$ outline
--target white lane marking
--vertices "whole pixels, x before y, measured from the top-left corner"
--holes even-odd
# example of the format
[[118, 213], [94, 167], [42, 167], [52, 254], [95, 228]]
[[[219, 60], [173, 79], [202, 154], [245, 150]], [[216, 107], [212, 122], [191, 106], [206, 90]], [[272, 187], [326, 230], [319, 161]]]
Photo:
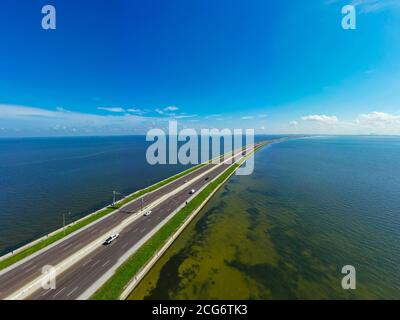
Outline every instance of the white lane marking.
[[32, 261], [29, 262], [23, 266], [22, 270], [26, 268], [32, 264], [34, 262]]
[[123, 250], [128, 244], [129, 243], [126, 243], [122, 245]]
[[67, 294], [68, 297], [74, 293], [72, 292], [74, 292], [78, 289], [80, 288], [78, 286], [74, 288], [71, 292]]
[[133, 231], [134, 232], [135, 232], [139, 229], [137, 228], [135, 228]]
[[[146, 231], [146, 229], [143, 229], [142, 232]], [[96, 232], [96, 230], [94, 230], [91, 232]], [[93, 265], [94, 267], [97, 263], [97, 262]], [[71, 247], [69, 246], [66, 248], [64, 249], [67, 249], [69, 247]], [[159, 220], [161, 217], [158, 217]], [[136, 228], [135, 230], [137, 230]], [[63, 243], [63, 245], [64, 245], [64, 244]]]
[[38, 267], [36, 266], [34, 266], [24, 271], [24, 273], [28, 273], [32, 271], [34, 269]]
[[111, 260], [107, 260], [102, 266], [103, 267], [105, 267], [110, 261]]
[[141, 233], [145, 232], [146, 230], [146, 228], [143, 228], [141, 231]]
[[55, 298], [55, 297], [65, 290], [65, 287], [63, 288], [56, 293], [55, 293], [53, 297]]
[[49, 293], [49, 290], [47, 290], [43, 292], [40, 296], [42, 297]]
[[101, 261], [98, 260], [90, 267], [94, 267]]
[[84, 267], [85, 266], [92, 261], [90, 258], [89, 260], [85, 262], [82, 266]]
[[90, 232], [92, 234], [98, 231], [96, 230], [98, 229], [95, 229]]

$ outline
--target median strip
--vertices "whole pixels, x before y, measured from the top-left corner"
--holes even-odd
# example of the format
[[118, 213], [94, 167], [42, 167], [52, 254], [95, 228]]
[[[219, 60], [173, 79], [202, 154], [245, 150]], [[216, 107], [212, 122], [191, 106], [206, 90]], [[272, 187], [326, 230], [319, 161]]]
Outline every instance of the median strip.
[[170, 177], [144, 189], [137, 191], [134, 193], [121, 200], [112, 207], [107, 207], [100, 210], [71, 224], [64, 229], [57, 230], [51, 234], [33, 242], [19, 249], [17, 249], [15, 253], [10, 253], [0, 258], [0, 271], [24, 259], [64, 238], [98, 220], [120, 209], [121, 207], [142, 196], [166, 185], [206, 165], [208, 163], [203, 163]]
[[[109, 234], [114, 234], [120, 232], [143, 214], [143, 211], [140, 211], [126, 219], [120, 224], [106, 233], [100, 236], [89, 244], [73, 254], [53, 268], [57, 275], [60, 274], [67, 269], [97, 248], [100, 244], [104, 242], [104, 238]], [[41, 282], [48, 276], [44, 274], [35, 279], [6, 298], [7, 300], [24, 299], [40, 288]], [[185, 189], [188, 185], [182, 185], [150, 204], [143, 209], [145, 211], [153, 208], [177, 193]], [[191, 179], [191, 184], [205, 176], [211, 171], [215, 170], [214, 166], [206, 171]], [[144, 233], [147, 229], [143, 228], [140, 233]], [[220, 164], [216, 166], [223, 165]]]
[[[156, 233], [148, 240], [125, 262], [118, 268], [110, 279], [98, 290], [94, 293], [91, 299], [98, 300], [115, 300], [120, 299], [124, 291], [132, 280], [135, 280], [135, 276], [144, 269], [150, 260], [156, 256], [171, 237], [185, 222], [192, 213], [202, 206], [208, 201], [210, 195], [223, 185], [226, 180], [237, 170], [245, 160], [253, 154], [253, 152], [241, 161], [231, 166], [208, 185], [184, 207], [178, 212]], [[254, 152], [265, 145], [265, 144], [255, 147]]]

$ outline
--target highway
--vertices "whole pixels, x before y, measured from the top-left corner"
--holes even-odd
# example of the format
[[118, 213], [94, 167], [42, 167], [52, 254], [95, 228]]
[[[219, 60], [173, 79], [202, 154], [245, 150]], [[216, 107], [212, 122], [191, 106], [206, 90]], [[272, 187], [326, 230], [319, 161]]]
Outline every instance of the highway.
[[[144, 196], [146, 205], [157, 200], [184, 185], [188, 186], [180, 192], [164, 200], [152, 209], [151, 216], [141, 216], [124, 228], [120, 233], [120, 237], [109, 246], [100, 245], [90, 253], [74, 264], [61, 274], [57, 276], [57, 286], [55, 290], [46, 290], [40, 289], [33, 293], [28, 299], [58, 299], [63, 300], [77, 299], [87, 290], [93, 286], [126, 252], [137, 244], [149, 233], [180, 206], [191, 197], [190, 190], [194, 189], [198, 190], [230, 166], [227, 164], [217, 165], [209, 164]], [[121, 224], [126, 219], [141, 210], [141, 199], [139, 198], [123, 208], [90, 226], [86, 229], [82, 230], [65, 240], [12, 268], [0, 271], [0, 299], [4, 299], [40, 276], [42, 267], [46, 265], [57, 265], [76, 252], [89, 244], [103, 234]], [[192, 180], [214, 167], [212, 171], [206, 175], [208, 179], [202, 178], [194, 182]]]
[[[111, 214], [103, 220], [97, 222], [90, 227], [77, 233], [73, 236], [63, 241], [57, 245], [47, 250], [35, 257], [30, 259], [24, 263], [8, 271], [7, 269], [0, 272], [0, 300], [5, 298], [25, 284], [41, 275], [41, 270], [44, 265], [56, 265], [75, 252], [93, 241], [100, 235], [107, 232], [120, 224], [132, 214], [140, 210], [141, 206], [141, 198], [134, 201], [117, 212]], [[152, 202], [176, 189], [183, 184], [185, 180], [190, 180], [210, 169], [212, 165], [207, 165], [193, 172], [144, 196], [145, 200], [145, 205]]]
[[57, 277], [57, 288], [54, 290], [40, 290], [34, 293], [29, 299], [52, 300], [63, 300], [76, 299], [86, 290], [92, 285], [113, 265], [118, 262], [118, 259], [125, 253], [127, 249], [133, 246], [137, 243], [163, 220], [182, 204], [191, 197], [190, 190], [193, 189], [198, 190], [212, 179], [222, 172], [227, 169], [228, 165], [222, 165], [208, 175], [210, 180], [202, 179], [189, 186], [184, 190], [154, 208], [150, 216], [143, 216], [127, 227], [120, 233], [120, 237], [108, 246], [101, 246], [89, 255], [80, 261], [66, 272]]

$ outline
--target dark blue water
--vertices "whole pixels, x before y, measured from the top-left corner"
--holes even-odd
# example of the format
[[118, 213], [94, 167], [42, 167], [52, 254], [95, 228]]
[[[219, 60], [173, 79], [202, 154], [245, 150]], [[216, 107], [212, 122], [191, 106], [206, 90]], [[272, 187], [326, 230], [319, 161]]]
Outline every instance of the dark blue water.
[[[116, 190], [124, 194], [131, 193], [186, 169], [191, 166], [173, 165], [149, 165], [146, 160], [146, 150], [150, 143], [145, 141], [145, 136], [123, 137], [37, 138], [13, 139], [0, 139], [0, 255], [41, 236], [61, 227], [63, 213], [72, 213], [67, 222], [71, 222], [112, 202], [112, 191]], [[275, 137], [259, 136], [257, 140], [270, 139]]]
[[[316, 275], [315, 297], [400, 298], [400, 137], [368, 137], [326, 137], [295, 140], [273, 145], [270, 150], [264, 150], [260, 157], [264, 158], [253, 178], [265, 182], [264, 193], [268, 215], [275, 228], [274, 235], [276, 246], [288, 262], [296, 264], [298, 278], [312, 273]], [[339, 283], [341, 267], [348, 264], [354, 266], [357, 271], [357, 291], [344, 293]], [[313, 297], [312, 292], [297, 291], [297, 297]], [[300, 258], [302, 252], [295, 252], [298, 248], [308, 251], [309, 256]], [[320, 284], [327, 282], [326, 288]]]
[[104, 206], [112, 201], [112, 190], [118, 190], [126, 195], [185, 169], [181, 165], [165, 166], [150, 166], [145, 159], [147, 144], [143, 136], [136, 137], [113, 137], [16, 139], [0, 140], [0, 254], [47, 233], [62, 226], [62, 214], [70, 211], [72, 215], [69, 222]]
[[[131, 298], [172, 299], [400, 299], [400, 137], [314, 137], [277, 143], [261, 150], [255, 155], [255, 170], [252, 176], [234, 176], [199, 213], [193, 222], [153, 268], [136, 289]], [[341, 283], [343, 276], [341, 270], [344, 265], [353, 265], [356, 270], [356, 290], [343, 290]]]

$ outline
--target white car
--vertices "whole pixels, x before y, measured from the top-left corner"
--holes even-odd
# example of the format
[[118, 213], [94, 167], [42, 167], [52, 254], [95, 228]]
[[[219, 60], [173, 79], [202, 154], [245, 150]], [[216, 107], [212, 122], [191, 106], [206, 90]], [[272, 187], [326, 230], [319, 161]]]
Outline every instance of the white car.
[[104, 245], [108, 245], [110, 244], [119, 237], [119, 233], [115, 233], [117, 234], [114, 234], [110, 236], [105, 240]]
[[149, 216], [152, 212], [152, 210], [147, 211], [144, 215], [145, 216]]
[[197, 190], [193, 189], [190, 191], [190, 194], [194, 194], [196, 191]]

